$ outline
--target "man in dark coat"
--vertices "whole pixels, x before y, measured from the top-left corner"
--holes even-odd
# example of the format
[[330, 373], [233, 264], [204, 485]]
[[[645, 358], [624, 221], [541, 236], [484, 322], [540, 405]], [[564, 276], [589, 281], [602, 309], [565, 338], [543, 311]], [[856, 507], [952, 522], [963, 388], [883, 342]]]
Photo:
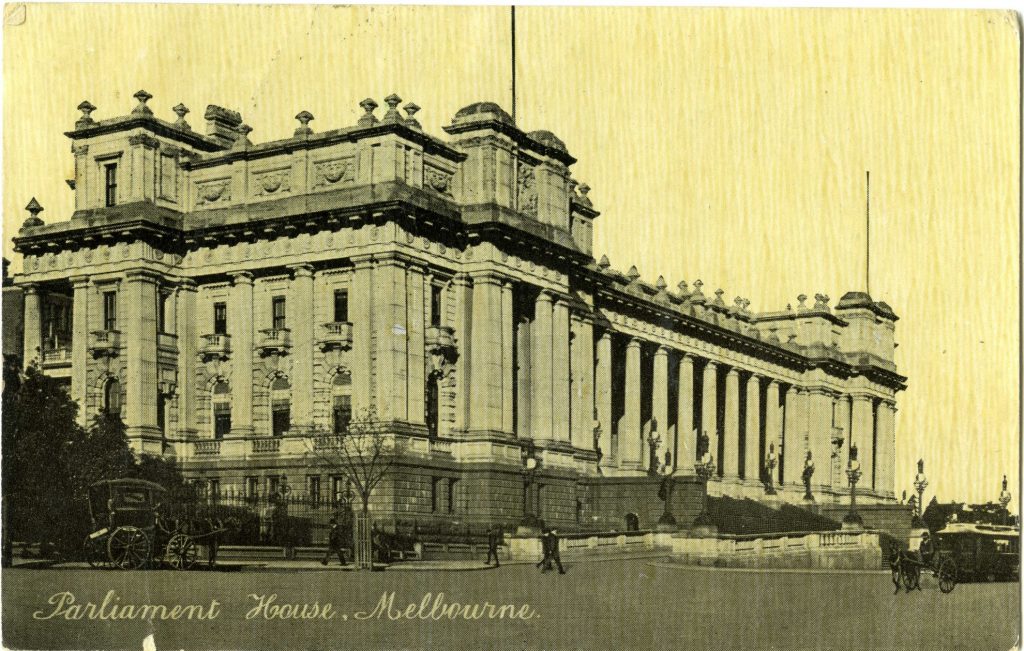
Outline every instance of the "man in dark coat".
[[342, 531], [337, 522], [336, 518], [332, 517], [330, 520], [330, 526], [328, 541], [328, 546], [325, 555], [321, 561], [322, 565], [327, 565], [332, 552], [337, 554], [339, 561], [343, 567], [346, 563], [343, 548]]
[[566, 574], [560, 560], [559, 545], [559, 538], [555, 529], [545, 529], [542, 539], [542, 544], [544, 552], [544, 557], [540, 563], [538, 563], [538, 567], [542, 566], [542, 573], [552, 569], [552, 562], [557, 565], [560, 574]]
[[488, 530], [488, 548], [487, 559], [484, 564], [489, 565], [492, 557], [493, 556], [496, 568], [501, 566], [498, 558], [498, 548], [501, 542], [501, 530], [496, 526], [492, 525]]

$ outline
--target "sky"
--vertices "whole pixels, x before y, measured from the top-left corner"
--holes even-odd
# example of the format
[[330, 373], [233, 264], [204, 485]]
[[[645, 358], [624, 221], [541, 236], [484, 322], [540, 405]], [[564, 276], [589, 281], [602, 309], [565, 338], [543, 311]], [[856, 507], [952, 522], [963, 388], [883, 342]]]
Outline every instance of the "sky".
[[[930, 483], [924, 499], [995, 501], [1003, 473], [1009, 476], [1015, 512], [1019, 480], [1019, 37], [1013, 13], [979, 11], [522, 7], [517, 10], [517, 119], [523, 130], [551, 129], [580, 161], [572, 168], [601, 213], [595, 228], [595, 257], [605, 254], [620, 271], [636, 265], [645, 280], [694, 281], [751, 299], [753, 311], [781, 310], [800, 294], [829, 294], [833, 306], [846, 291], [865, 289], [865, 170], [871, 170], [871, 294], [896, 310], [897, 367], [909, 380], [897, 411], [897, 491], [910, 490], [917, 458], [924, 458]], [[3, 52], [3, 252], [21, 268], [10, 242], [33, 195], [42, 205], [46, 222], [67, 220], [72, 210], [73, 157], [63, 132], [72, 128], [82, 99], [95, 104], [97, 120], [129, 113], [137, 89], [150, 91], [156, 116], [173, 121], [171, 107], [181, 102], [192, 109], [191, 123], [202, 130], [202, 111], [210, 103], [241, 111], [255, 143], [290, 136], [299, 110], [311, 111], [316, 131], [353, 125], [360, 114], [359, 100], [396, 94], [423, 107], [417, 118], [436, 136], [459, 108], [475, 101], [493, 100], [512, 111], [509, 10], [502, 7], [27, 5], [22, 15], [7, 8]]]

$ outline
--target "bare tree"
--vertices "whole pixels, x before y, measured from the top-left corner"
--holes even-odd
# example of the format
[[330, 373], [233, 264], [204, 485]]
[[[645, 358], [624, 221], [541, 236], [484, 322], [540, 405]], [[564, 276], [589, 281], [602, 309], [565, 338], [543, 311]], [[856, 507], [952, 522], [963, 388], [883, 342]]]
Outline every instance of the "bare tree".
[[344, 432], [319, 434], [307, 439], [307, 448], [320, 463], [345, 475], [352, 482], [362, 502], [362, 512], [367, 514], [370, 497], [379, 484], [389, 475], [396, 461], [404, 453], [404, 445], [396, 436], [389, 434], [373, 406], [356, 411]]

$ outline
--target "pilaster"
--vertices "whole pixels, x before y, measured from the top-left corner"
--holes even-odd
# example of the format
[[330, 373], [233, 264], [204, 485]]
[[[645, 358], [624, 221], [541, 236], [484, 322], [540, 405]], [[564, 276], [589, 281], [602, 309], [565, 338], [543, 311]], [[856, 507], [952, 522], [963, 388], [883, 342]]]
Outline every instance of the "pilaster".
[[[784, 479], [786, 484], [798, 485], [801, 481], [801, 475], [804, 465], [806, 450], [806, 393], [800, 387], [792, 386], [786, 391], [785, 398], [784, 431], [783, 455], [785, 470]], [[816, 466], [820, 460], [815, 459]]]
[[851, 394], [852, 404], [852, 429], [850, 444], [855, 443], [858, 449], [858, 459], [861, 464], [862, 477], [859, 486], [861, 490], [874, 490], [877, 478], [874, 465], [875, 455], [874, 445], [875, 441], [873, 405], [873, 398], [867, 394]]
[[513, 288], [510, 281], [506, 280], [501, 283], [501, 315], [499, 322], [502, 355], [501, 364], [501, 395], [502, 413], [501, 428], [503, 432], [514, 433], [514, 412], [515, 408], [513, 387], [515, 382], [514, 356], [515, 318], [513, 302]]
[[293, 357], [291, 367], [291, 431], [301, 433], [310, 431], [313, 426], [313, 342], [314, 338], [313, 283], [312, 268], [305, 263], [291, 267], [294, 275], [290, 287], [290, 294], [287, 305], [294, 317], [288, 320], [291, 333], [291, 349], [290, 353]]
[[593, 450], [594, 394], [594, 348], [593, 327], [588, 317], [574, 312], [571, 316], [572, 335], [571, 339], [572, 397], [572, 431], [571, 442], [577, 448]]
[[471, 383], [470, 430], [479, 431], [501, 431], [504, 419], [503, 386], [502, 315], [501, 276], [483, 272], [473, 276], [470, 379]]
[[26, 284], [21, 286], [24, 292], [24, 319], [23, 348], [23, 363], [26, 369], [33, 361], [41, 361], [41, 299], [37, 284]]
[[[128, 272], [124, 288], [124, 300], [120, 302], [125, 314], [124, 332], [126, 348], [126, 412], [125, 424], [128, 438], [149, 438], [157, 435], [157, 393], [158, 389], [156, 339], [156, 320], [154, 307], [156, 303], [157, 279], [147, 271]], [[143, 443], [140, 450], [148, 451]]]
[[71, 355], [72, 361], [71, 396], [78, 404], [77, 422], [83, 427], [87, 426], [91, 414], [88, 410], [87, 393], [88, 372], [89, 319], [91, 287], [87, 276], [75, 276], [70, 279], [73, 289], [72, 330]]
[[178, 341], [178, 384], [177, 391], [178, 429], [185, 438], [192, 438], [198, 431], [196, 419], [197, 406], [196, 393], [197, 336], [196, 331], [196, 287], [193, 281], [187, 279], [180, 282], [175, 291], [176, 313], [176, 330]]
[[543, 290], [536, 299], [532, 342], [531, 340], [533, 390], [531, 398], [532, 434], [535, 440], [554, 440], [552, 405], [553, 386], [552, 349], [552, 296]]
[[551, 395], [553, 428], [555, 441], [567, 443], [570, 441], [571, 413], [573, 398], [570, 389], [570, 330], [569, 305], [564, 299], [560, 298], [554, 302], [552, 320], [552, 391]]
[[612, 375], [613, 371], [612, 362], [612, 337], [610, 331], [603, 331], [597, 342], [597, 357], [595, 383], [596, 418], [600, 427], [599, 444], [602, 455], [600, 466], [610, 466], [614, 456], [612, 452]]
[[882, 400], [878, 407], [878, 431], [876, 441], [875, 491], [882, 496], [890, 497], [894, 496], [895, 490], [894, 482], [895, 468], [895, 426], [896, 406], [894, 401], [888, 400]]
[[232, 396], [232, 435], [244, 436], [253, 435], [253, 327], [254, 322], [253, 307], [253, 275], [247, 272], [233, 273], [228, 316], [228, 331], [231, 338], [231, 381], [230, 385]]
[[832, 482], [832, 469], [833, 409], [833, 397], [831, 393], [821, 388], [811, 388], [807, 393], [807, 418], [808, 448], [811, 452], [816, 468], [815, 474], [812, 480], [813, 485], [823, 487], [830, 487]]

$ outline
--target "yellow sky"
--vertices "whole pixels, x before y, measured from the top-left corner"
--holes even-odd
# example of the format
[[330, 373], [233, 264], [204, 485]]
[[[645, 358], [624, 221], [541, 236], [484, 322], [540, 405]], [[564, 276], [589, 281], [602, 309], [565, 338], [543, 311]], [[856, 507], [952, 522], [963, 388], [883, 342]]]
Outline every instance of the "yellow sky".
[[[635, 264], [647, 280], [695, 281], [752, 299], [752, 310], [779, 310], [801, 293], [827, 292], [834, 305], [845, 291], [864, 289], [864, 170], [872, 172], [872, 294], [899, 313], [897, 363], [910, 382], [897, 412], [897, 492], [910, 488], [916, 458], [925, 457], [932, 492], [942, 499], [995, 500], [1002, 472], [1018, 484], [1018, 315], [1019, 41], [1015, 19], [1009, 12], [566, 8], [519, 8], [519, 123], [524, 129], [552, 129], [580, 161], [574, 169], [600, 211], [594, 247], [622, 271]], [[71, 213], [73, 161], [64, 132], [72, 127], [83, 98], [97, 105], [97, 119], [128, 113], [140, 87], [155, 95], [149, 104], [161, 118], [174, 119], [169, 108], [182, 101], [192, 109], [191, 123], [202, 130], [202, 112], [209, 102], [241, 111], [255, 142], [290, 136], [300, 109], [313, 112], [317, 131], [355, 124], [360, 99], [396, 93], [424, 108], [416, 117], [435, 135], [461, 105], [488, 98], [510, 107], [508, 8], [143, 6], [28, 5], [23, 24], [4, 27], [4, 256], [32, 195], [44, 206], [46, 221], [65, 220]]]

